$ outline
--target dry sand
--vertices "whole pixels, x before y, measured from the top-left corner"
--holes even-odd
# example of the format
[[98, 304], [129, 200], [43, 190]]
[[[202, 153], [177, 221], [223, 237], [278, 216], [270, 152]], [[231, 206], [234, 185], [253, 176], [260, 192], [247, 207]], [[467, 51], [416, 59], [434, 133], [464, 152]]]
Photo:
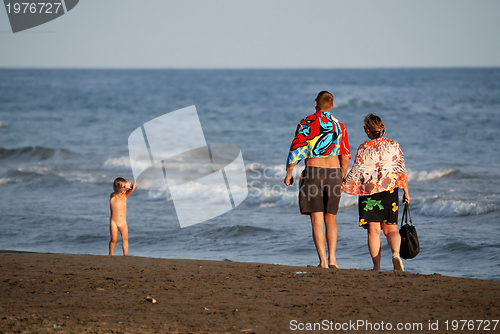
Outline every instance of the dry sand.
[[[399, 326], [412, 326], [411, 332], [452, 332], [452, 320], [475, 320], [473, 329], [484, 328], [485, 322], [480, 325], [478, 320], [500, 320], [500, 282], [432, 275], [381, 273], [350, 269], [341, 270], [223, 261], [178, 260], [135, 257], [21, 253], [2, 251], [0, 255], [0, 333], [261, 333], [283, 333], [312, 332], [298, 329], [312, 329], [316, 322], [317, 333], [341, 332], [367, 332], [368, 321], [376, 332], [392, 332]], [[493, 331], [494, 322], [490, 322], [490, 333], [500, 332], [500, 323]], [[438, 331], [429, 330], [429, 323], [437, 327]], [[158, 302], [153, 303], [145, 299], [149, 296]], [[468, 329], [469, 321], [462, 332], [473, 332]]]

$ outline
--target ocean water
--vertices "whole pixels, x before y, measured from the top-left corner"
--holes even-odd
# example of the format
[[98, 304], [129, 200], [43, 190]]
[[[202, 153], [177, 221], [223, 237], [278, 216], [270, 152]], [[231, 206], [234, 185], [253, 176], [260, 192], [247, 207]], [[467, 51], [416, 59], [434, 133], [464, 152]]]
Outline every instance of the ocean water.
[[[295, 128], [300, 119], [314, 111], [314, 98], [320, 90], [329, 90], [335, 95], [335, 107], [331, 112], [347, 127], [353, 158], [358, 146], [367, 139], [362, 129], [364, 116], [371, 112], [382, 116], [387, 130], [386, 137], [398, 141], [403, 148], [409, 177], [412, 217], [420, 238], [421, 252], [415, 259], [404, 261], [407, 272], [500, 280], [500, 69], [259, 70], [0, 70], [0, 249], [58, 253], [107, 254], [109, 235], [109, 195], [112, 191], [112, 182], [118, 175], [132, 180], [127, 141], [132, 131], [152, 118], [195, 104], [208, 143], [231, 143], [240, 147], [245, 162], [249, 191], [247, 199], [233, 210], [206, 222], [181, 229], [170, 196], [166, 193], [138, 188], [128, 200], [128, 218], [131, 255], [152, 257], [245, 261], [307, 266], [319, 263], [311, 236], [309, 217], [300, 215], [297, 200], [297, 185], [286, 188], [283, 183], [285, 162]], [[337, 258], [341, 268], [370, 269], [371, 261], [366, 244], [366, 231], [357, 226], [357, 197], [343, 195], [337, 221], [339, 231]], [[382, 270], [391, 271], [390, 251], [382, 237]], [[296, 169], [297, 174], [304, 167], [302, 162]], [[116, 251], [121, 254], [119, 241]]]

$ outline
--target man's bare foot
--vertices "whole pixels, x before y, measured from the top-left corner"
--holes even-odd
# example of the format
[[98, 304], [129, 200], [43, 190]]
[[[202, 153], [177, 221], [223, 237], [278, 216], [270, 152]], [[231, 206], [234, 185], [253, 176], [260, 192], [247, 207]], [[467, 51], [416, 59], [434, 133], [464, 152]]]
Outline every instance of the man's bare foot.
[[329, 268], [332, 268], [339, 269], [335, 256], [330, 256], [329, 259]]

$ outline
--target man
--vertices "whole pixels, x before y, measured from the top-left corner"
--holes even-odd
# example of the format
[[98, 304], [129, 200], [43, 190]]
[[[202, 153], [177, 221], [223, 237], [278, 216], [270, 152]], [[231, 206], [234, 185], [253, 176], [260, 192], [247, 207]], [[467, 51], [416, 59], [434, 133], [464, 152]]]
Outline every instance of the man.
[[[302, 120], [297, 127], [287, 160], [287, 174], [284, 181], [287, 186], [293, 184], [293, 170], [296, 164], [305, 158], [306, 169], [302, 172], [299, 189], [299, 203], [301, 214], [308, 214], [311, 218], [313, 240], [315, 244], [320, 261], [320, 268], [338, 268], [335, 255], [337, 240], [337, 228], [336, 219], [342, 188], [342, 181], [347, 172], [350, 159], [350, 151], [347, 132], [343, 124], [333, 117], [330, 112], [334, 105], [334, 99], [332, 94], [326, 91], [321, 91], [315, 101], [316, 112]], [[328, 259], [326, 252], [324, 225], [326, 228], [326, 241], [328, 245]]]

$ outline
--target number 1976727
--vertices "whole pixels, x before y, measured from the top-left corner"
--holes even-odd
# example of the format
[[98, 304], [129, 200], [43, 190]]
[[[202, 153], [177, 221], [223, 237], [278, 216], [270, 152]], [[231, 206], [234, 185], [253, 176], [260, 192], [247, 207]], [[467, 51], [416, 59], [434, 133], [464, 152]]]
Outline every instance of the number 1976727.
[[[31, 14], [40, 13], [44, 13], [48, 14], [57, 13], [62, 3], [46, 3], [24, 2], [22, 3], [14, 3], [11, 9], [11, 4], [9, 3], [6, 5], [8, 13], [10, 14], [12, 9], [12, 12], [16, 14], [20, 13], [24, 14], [33, 13]], [[45, 7], [45, 12], [44, 10]]]

